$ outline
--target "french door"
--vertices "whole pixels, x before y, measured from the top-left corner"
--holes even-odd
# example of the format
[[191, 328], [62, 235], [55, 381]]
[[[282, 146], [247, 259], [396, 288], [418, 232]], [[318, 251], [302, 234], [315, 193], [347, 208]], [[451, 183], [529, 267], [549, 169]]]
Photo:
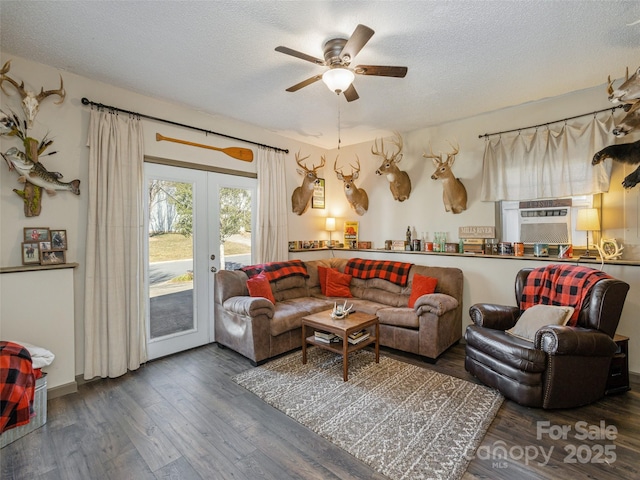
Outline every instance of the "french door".
[[145, 163], [145, 187], [148, 195], [145, 216], [148, 235], [145, 247], [147, 262], [145, 281], [147, 289], [147, 340], [149, 359], [157, 358], [215, 341], [214, 328], [213, 288], [214, 274], [218, 269], [235, 268], [252, 263], [252, 237], [256, 197], [256, 179], [173, 166]]

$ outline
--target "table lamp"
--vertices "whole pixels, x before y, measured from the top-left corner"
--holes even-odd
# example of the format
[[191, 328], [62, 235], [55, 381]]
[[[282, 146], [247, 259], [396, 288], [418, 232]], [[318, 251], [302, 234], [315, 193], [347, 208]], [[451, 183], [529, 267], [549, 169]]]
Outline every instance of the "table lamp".
[[327, 217], [325, 223], [325, 230], [329, 232], [329, 248], [333, 247], [331, 236], [331, 232], [335, 231], [336, 229], [336, 222], [334, 217]]
[[598, 210], [594, 208], [586, 208], [578, 210], [576, 225], [576, 230], [581, 231], [587, 231], [587, 245], [585, 253], [579, 258], [590, 259], [595, 259], [596, 257], [591, 255], [589, 249], [590, 242], [589, 241], [589, 231], [600, 231], [600, 225], [598, 213]]

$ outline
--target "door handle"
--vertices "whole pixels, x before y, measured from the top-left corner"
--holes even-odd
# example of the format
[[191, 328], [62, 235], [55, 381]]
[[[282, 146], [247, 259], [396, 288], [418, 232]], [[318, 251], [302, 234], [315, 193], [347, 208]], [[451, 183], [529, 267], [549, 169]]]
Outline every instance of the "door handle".
[[211, 267], [211, 272], [214, 273], [218, 272], [217, 271], [217, 268], [214, 266]]

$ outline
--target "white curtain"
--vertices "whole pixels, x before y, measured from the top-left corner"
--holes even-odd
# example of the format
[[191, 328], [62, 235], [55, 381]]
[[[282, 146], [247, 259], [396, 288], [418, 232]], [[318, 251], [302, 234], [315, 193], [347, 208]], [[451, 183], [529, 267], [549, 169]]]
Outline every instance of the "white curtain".
[[615, 141], [610, 133], [614, 125], [613, 116], [609, 114], [603, 121], [594, 116], [590, 122], [578, 126], [564, 124], [557, 128], [539, 127], [533, 134], [517, 133], [492, 137], [486, 141], [483, 165], [482, 201], [519, 200], [554, 198], [601, 193], [609, 190], [612, 161], [609, 159], [593, 167], [591, 161], [595, 153]]
[[141, 122], [137, 119], [103, 111], [91, 110], [88, 139], [89, 153], [89, 174], [88, 189], [89, 201], [86, 255], [85, 294], [85, 353], [84, 378], [121, 376], [129, 370], [134, 370], [147, 360], [143, 280], [143, 138]]
[[284, 153], [259, 146], [257, 158], [258, 192], [258, 207], [257, 222], [258, 226], [257, 245], [258, 249], [257, 258], [257, 263], [288, 260], [287, 199], [285, 168], [285, 158]]

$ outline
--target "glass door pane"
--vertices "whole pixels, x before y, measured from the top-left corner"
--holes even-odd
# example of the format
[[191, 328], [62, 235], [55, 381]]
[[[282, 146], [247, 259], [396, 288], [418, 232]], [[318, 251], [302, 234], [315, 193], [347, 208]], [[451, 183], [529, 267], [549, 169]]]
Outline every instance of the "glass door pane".
[[208, 299], [211, 277], [208, 255], [208, 211], [207, 172], [183, 168], [146, 163], [145, 168], [145, 181], [147, 196], [146, 214], [148, 231], [146, 248], [148, 260], [146, 279], [148, 290], [147, 317], [147, 340], [149, 359], [157, 358], [211, 342], [213, 326]]
[[150, 340], [194, 329], [193, 253], [194, 249], [192, 232], [193, 216], [193, 184], [157, 179], [149, 179], [149, 254]]
[[253, 215], [254, 189], [250, 187], [244, 187], [220, 186], [218, 198], [220, 213], [220, 242], [221, 268], [228, 270], [233, 270], [252, 264], [252, 249]]

